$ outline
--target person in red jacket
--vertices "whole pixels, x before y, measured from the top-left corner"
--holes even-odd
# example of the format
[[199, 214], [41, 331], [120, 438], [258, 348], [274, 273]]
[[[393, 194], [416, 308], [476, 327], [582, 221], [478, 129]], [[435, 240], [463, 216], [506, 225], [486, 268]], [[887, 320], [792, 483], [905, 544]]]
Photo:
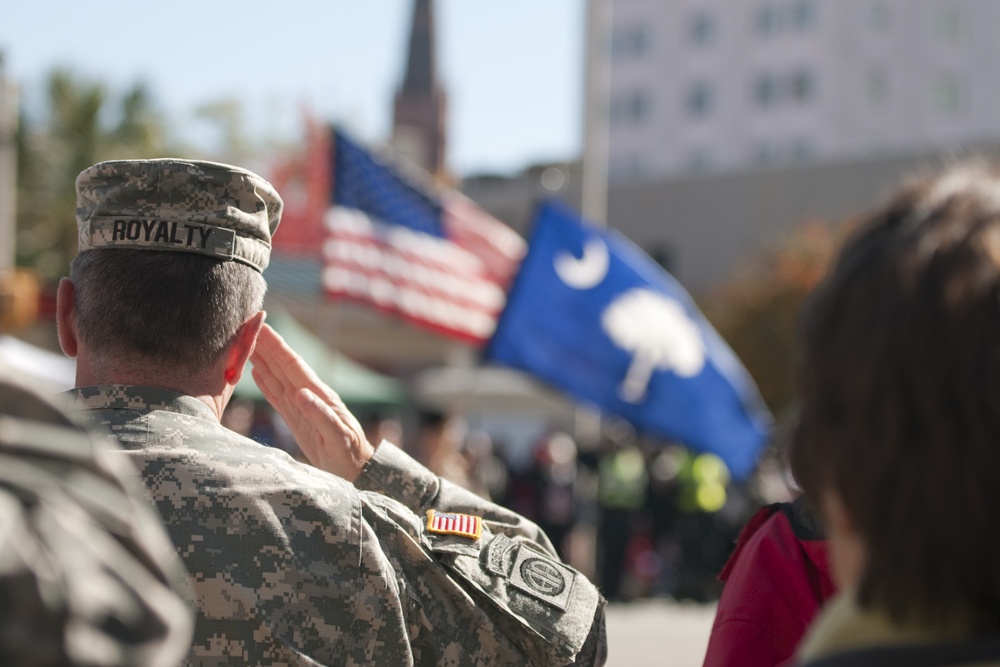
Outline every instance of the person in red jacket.
[[829, 569], [826, 540], [815, 524], [804, 495], [792, 502], [776, 503], [763, 507], [751, 518], [739, 536], [735, 549], [719, 576], [725, 584], [718, 606], [704, 662], [704, 667], [774, 667], [788, 661], [823, 603], [837, 591]]

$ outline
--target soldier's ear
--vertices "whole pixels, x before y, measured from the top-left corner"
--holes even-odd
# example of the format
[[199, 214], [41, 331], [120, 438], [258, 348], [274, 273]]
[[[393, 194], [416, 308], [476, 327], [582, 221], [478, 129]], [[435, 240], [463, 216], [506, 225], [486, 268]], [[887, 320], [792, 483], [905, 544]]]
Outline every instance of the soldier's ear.
[[76, 357], [78, 349], [78, 341], [76, 329], [75, 306], [75, 286], [69, 279], [64, 277], [60, 280], [57, 291], [56, 306], [57, 331], [59, 343], [62, 350], [68, 357]]
[[226, 384], [235, 385], [239, 382], [246, 364], [252, 354], [257, 338], [265, 319], [265, 311], [260, 311], [244, 323], [239, 329], [227, 354], [224, 372]]

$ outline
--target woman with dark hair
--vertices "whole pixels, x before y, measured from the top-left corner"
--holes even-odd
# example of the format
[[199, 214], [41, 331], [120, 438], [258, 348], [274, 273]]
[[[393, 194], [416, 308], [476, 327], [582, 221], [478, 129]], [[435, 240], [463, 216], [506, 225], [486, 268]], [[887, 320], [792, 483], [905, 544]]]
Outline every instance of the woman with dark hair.
[[798, 481], [818, 503], [828, 541], [834, 574], [841, 592], [827, 604], [798, 650], [799, 664], [813, 666], [876, 664], [909, 665], [1000, 664], [1000, 531], [997, 524], [1000, 513], [1000, 175], [982, 166], [963, 165], [905, 188], [857, 228], [803, 310], [796, 381], [801, 410], [793, 438], [791, 459]]

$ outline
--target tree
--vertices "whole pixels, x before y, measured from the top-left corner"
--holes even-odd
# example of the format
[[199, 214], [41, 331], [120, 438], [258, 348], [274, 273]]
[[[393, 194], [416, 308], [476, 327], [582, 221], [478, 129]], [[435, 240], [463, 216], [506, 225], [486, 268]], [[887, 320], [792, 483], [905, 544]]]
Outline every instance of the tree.
[[611, 339], [620, 347], [633, 353], [633, 359], [619, 390], [621, 396], [626, 402], [637, 403], [644, 399], [652, 373], [656, 370], [670, 370], [682, 377], [693, 377], [700, 372], [704, 364], [704, 348], [698, 329], [676, 301], [652, 290], [639, 288], [630, 290], [611, 303], [602, 315], [602, 326]]
[[791, 406], [793, 398], [792, 374], [795, 337], [799, 312], [808, 294], [824, 275], [847, 225], [836, 225], [820, 220], [809, 220], [800, 224], [789, 234], [751, 259], [717, 288], [703, 298], [701, 305], [703, 312], [741, 360], [756, 383], [767, 405], [775, 415], [780, 415]]
[[22, 110], [18, 138], [18, 212], [17, 265], [33, 268], [44, 281], [51, 281], [64, 274], [77, 248], [77, 230], [75, 222], [75, 179], [80, 171], [100, 160], [164, 155], [166, 144], [165, 122], [144, 84], [136, 84], [119, 96], [112, 95], [103, 84], [79, 79], [65, 70], [56, 70], [48, 78], [42, 107], [36, 118]]

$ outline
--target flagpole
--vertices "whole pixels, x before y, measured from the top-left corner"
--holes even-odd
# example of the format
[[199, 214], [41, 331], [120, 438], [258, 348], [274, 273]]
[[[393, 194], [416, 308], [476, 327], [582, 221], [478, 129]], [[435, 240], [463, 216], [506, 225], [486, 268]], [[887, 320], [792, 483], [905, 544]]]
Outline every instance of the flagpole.
[[[609, 108], [611, 73], [610, 55], [612, 19], [612, 0], [587, 0], [584, 66], [583, 142], [581, 168], [581, 213], [586, 220], [597, 225], [607, 225], [608, 156], [609, 138]], [[600, 413], [580, 404], [575, 411], [575, 439], [582, 445], [596, 446], [599, 442], [601, 427]]]
[[609, 106], [611, 75], [610, 44], [612, 20], [612, 0], [587, 0], [584, 87], [582, 178], [581, 212], [585, 219], [593, 223], [603, 225], [607, 223], [607, 200], [609, 129]]

